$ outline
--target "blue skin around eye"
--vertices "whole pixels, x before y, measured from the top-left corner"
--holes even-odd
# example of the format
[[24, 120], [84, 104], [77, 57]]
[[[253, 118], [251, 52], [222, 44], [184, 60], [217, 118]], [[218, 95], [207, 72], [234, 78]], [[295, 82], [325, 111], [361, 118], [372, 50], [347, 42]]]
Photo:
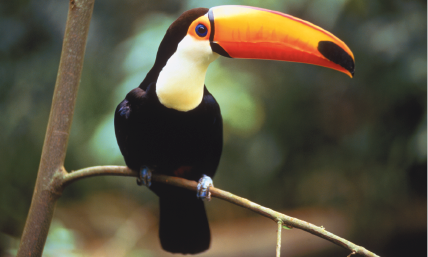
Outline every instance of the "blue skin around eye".
[[[195, 30], [197, 34], [201, 37], [202, 37], [206, 36], [208, 31], [206, 27], [204, 25], [200, 24], [196, 26]], [[203, 28], [205, 29], [203, 33], [201, 33], [199, 32], [199, 28]]]

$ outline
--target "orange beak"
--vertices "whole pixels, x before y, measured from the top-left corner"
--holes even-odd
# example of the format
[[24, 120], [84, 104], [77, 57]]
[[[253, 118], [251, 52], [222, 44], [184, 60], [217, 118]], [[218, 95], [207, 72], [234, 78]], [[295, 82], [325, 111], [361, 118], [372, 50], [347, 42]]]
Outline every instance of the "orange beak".
[[283, 13], [255, 7], [243, 6], [235, 6], [222, 6], [214, 7], [209, 10], [208, 16], [211, 26], [210, 43], [213, 51], [224, 56], [234, 58], [260, 59], [275, 60], [306, 63], [323, 66], [343, 72], [353, 78], [354, 72], [354, 58], [353, 54], [346, 44], [329, 32], [319, 27], [308, 22]]

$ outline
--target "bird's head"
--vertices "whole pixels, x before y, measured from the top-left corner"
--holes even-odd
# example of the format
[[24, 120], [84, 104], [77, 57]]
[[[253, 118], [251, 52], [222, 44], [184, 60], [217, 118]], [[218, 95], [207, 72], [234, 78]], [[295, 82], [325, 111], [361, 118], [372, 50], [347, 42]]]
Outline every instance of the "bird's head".
[[232, 58], [261, 59], [307, 63], [326, 67], [340, 71], [352, 77], [354, 73], [354, 56], [345, 43], [329, 32], [311, 23], [283, 13], [255, 7], [230, 5], [214, 7], [209, 9], [203, 8], [193, 9], [183, 13], [169, 28], [160, 46], [152, 76], [157, 76], [157, 94], [162, 103], [168, 107], [183, 111], [192, 110], [202, 101], [204, 80], [208, 65], [220, 55]]

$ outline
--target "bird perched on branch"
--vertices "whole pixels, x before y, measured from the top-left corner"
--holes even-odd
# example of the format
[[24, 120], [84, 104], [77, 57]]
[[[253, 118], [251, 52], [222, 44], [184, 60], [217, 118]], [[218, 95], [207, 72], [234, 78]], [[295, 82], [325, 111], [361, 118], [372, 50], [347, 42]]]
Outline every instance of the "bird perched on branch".
[[[209, 190], [220, 159], [222, 148], [222, 118], [219, 106], [204, 84], [205, 77], [209, 64], [221, 56], [232, 58], [263, 59], [309, 63], [334, 69], [345, 73], [352, 77], [354, 73], [354, 57], [349, 48], [340, 40], [332, 34], [310, 23], [283, 13], [249, 6], [221, 6], [208, 9], [198, 8], [184, 12], [168, 29], [159, 47], [155, 63], [139, 87], [131, 90], [117, 107], [115, 114], [115, 131], [118, 144], [128, 167], [141, 173], [139, 182], [146, 185], [159, 196], [160, 208], [160, 222], [159, 235], [162, 248], [173, 253], [193, 254], [208, 250], [210, 243], [210, 232], [204, 205], [201, 199], [209, 199]], [[197, 197], [190, 191], [150, 181], [151, 172], [199, 181]]]

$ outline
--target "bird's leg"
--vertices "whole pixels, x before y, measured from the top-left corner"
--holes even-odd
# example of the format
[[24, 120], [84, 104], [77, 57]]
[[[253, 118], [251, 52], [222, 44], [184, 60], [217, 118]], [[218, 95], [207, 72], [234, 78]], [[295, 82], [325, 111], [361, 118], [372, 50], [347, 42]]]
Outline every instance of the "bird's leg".
[[204, 201], [210, 201], [211, 199], [211, 194], [208, 187], [213, 186], [213, 182], [211, 178], [208, 176], [204, 174], [200, 179], [197, 186], [197, 197], [202, 199]]
[[142, 166], [139, 175], [140, 175], [137, 179], [137, 184], [141, 186], [142, 185], [149, 187], [151, 186], [151, 179], [152, 173], [150, 168], [146, 166]]

